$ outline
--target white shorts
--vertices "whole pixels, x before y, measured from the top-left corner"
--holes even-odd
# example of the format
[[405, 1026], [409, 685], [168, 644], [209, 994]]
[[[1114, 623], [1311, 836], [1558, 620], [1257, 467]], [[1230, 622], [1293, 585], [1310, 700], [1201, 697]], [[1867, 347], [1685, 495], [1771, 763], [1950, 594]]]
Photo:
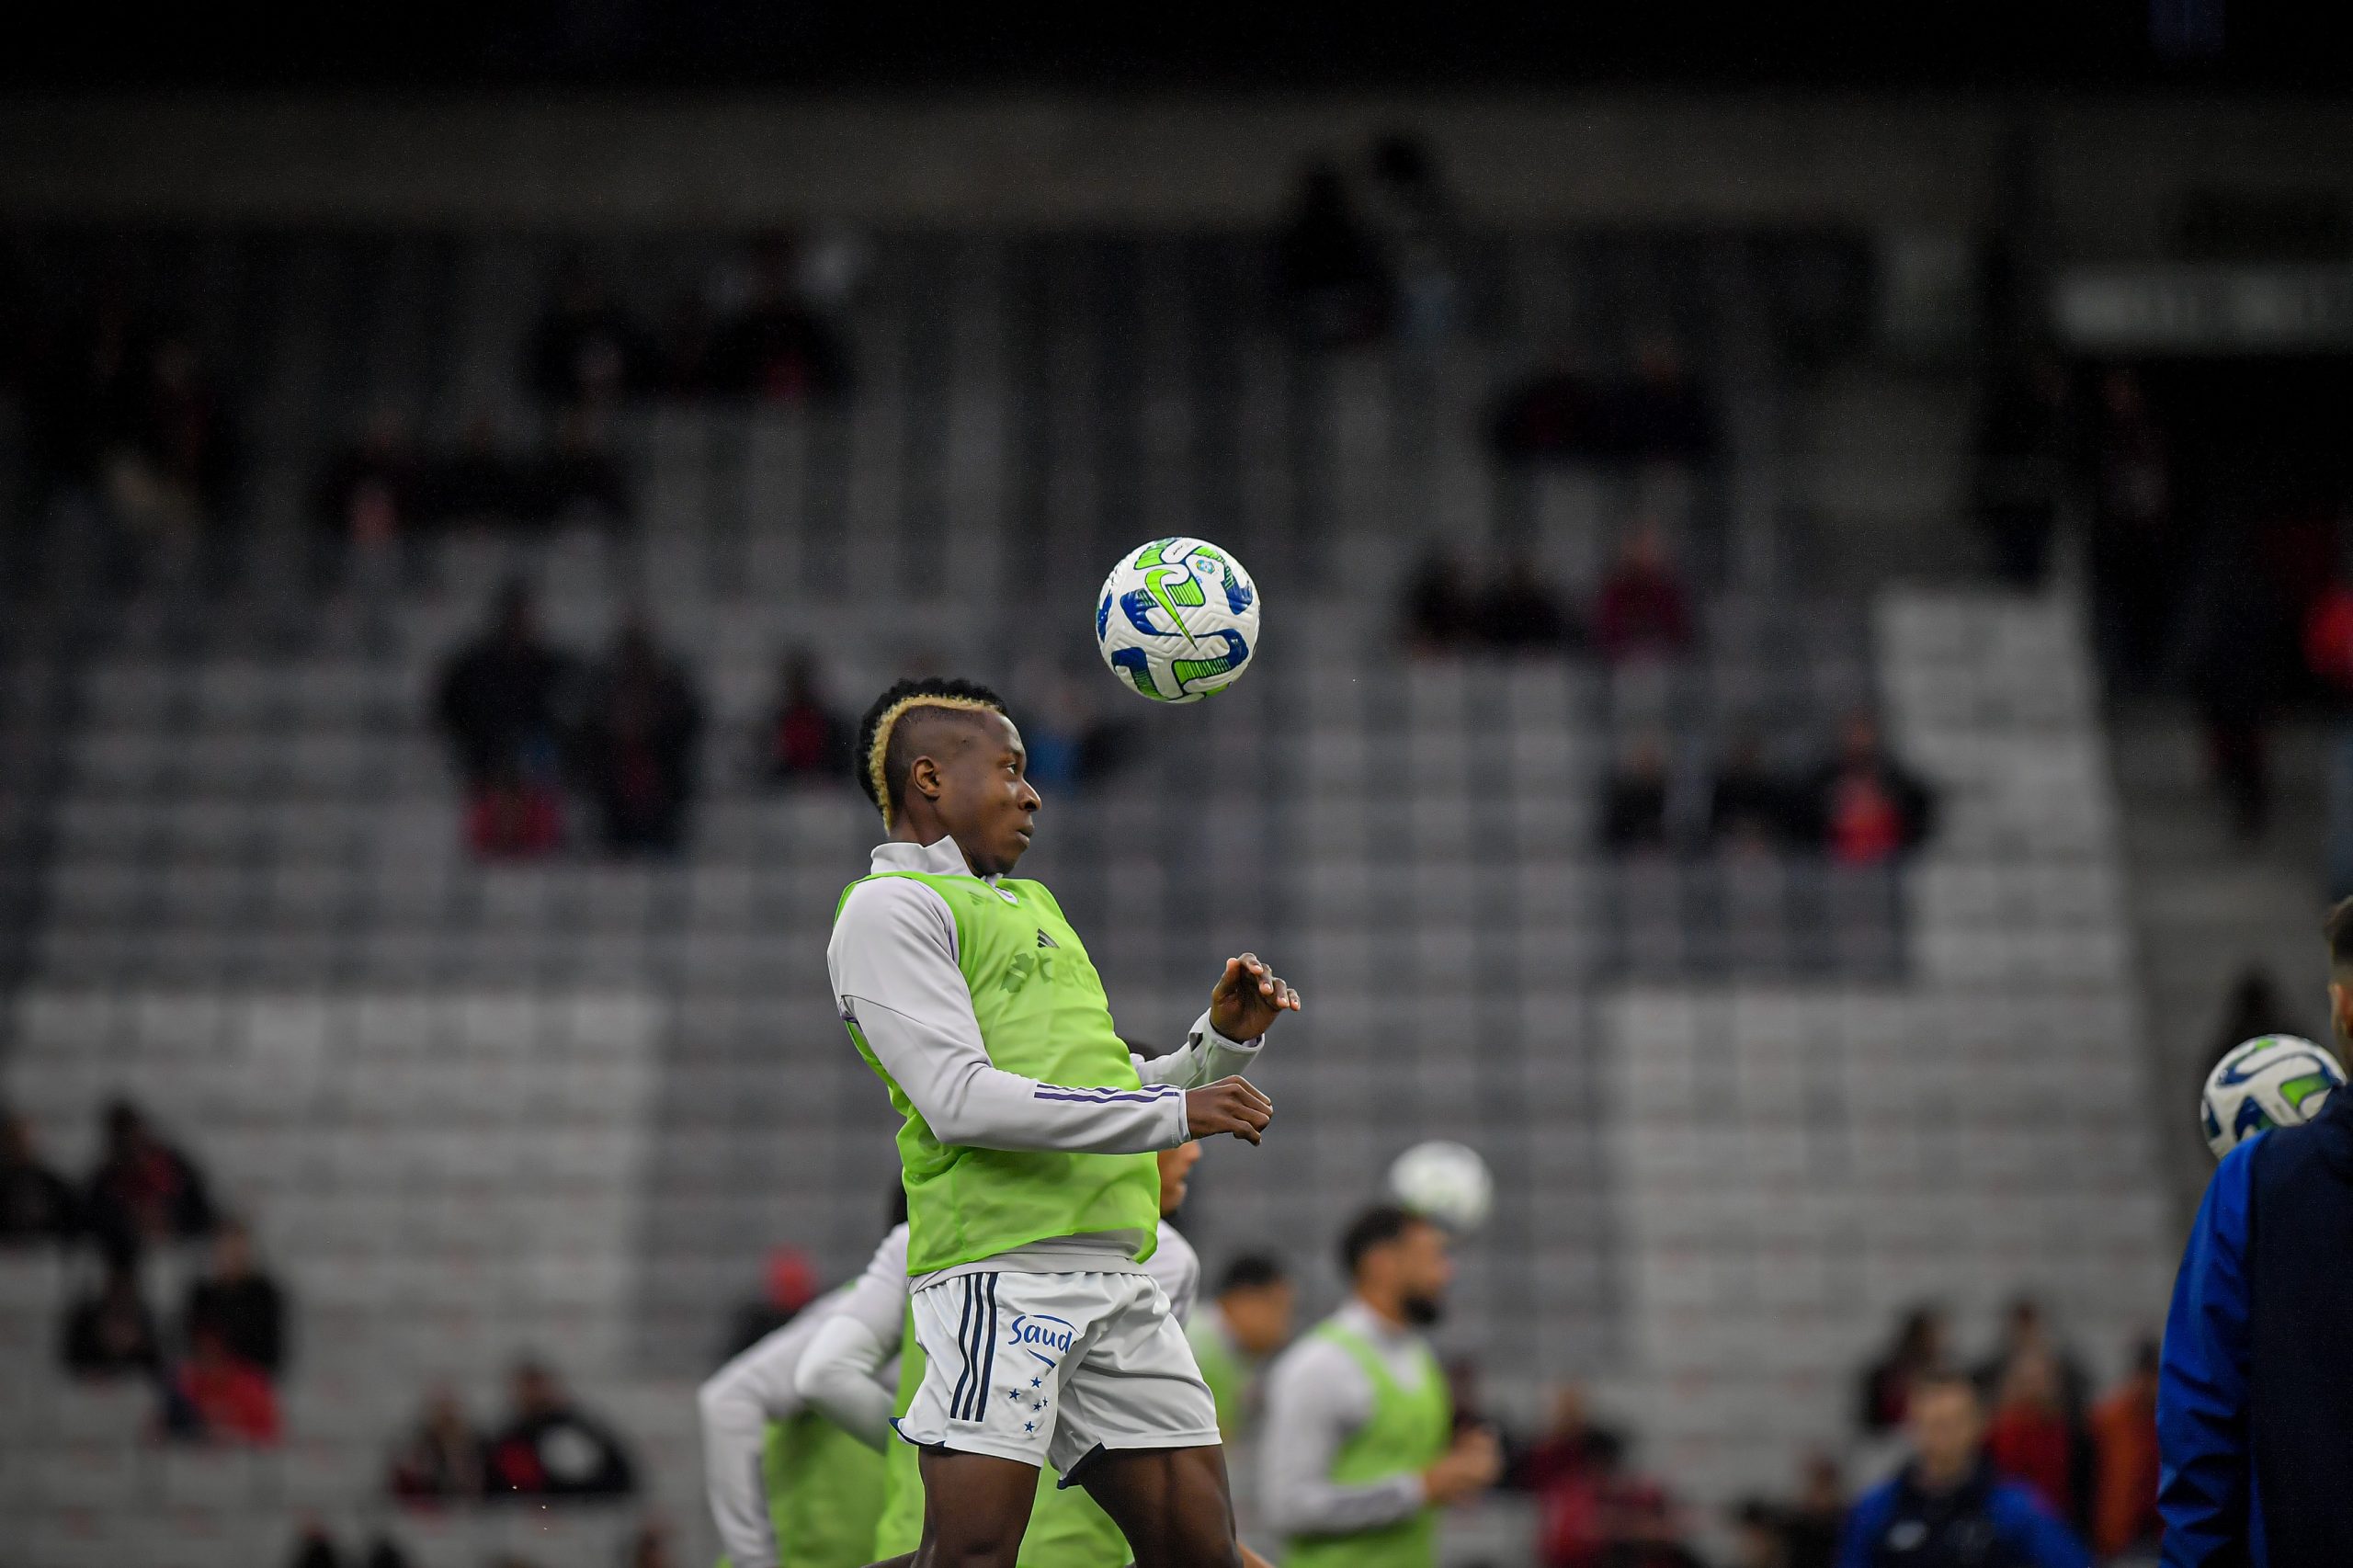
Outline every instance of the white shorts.
[[936, 1282], [912, 1296], [914, 1331], [927, 1360], [924, 1380], [897, 1430], [906, 1441], [1051, 1467], [1066, 1478], [1093, 1450], [1216, 1446], [1220, 1441], [1213, 1399], [1159, 1283], [1142, 1272], [1004, 1273], [976, 1272]]

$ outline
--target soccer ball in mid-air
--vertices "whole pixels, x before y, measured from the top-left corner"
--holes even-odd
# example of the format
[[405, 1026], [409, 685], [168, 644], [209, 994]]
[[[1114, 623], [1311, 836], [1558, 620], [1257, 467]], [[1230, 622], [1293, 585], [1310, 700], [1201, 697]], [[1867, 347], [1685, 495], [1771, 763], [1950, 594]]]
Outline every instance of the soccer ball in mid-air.
[[1430, 1141], [1408, 1149], [1392, 1164], [1388, 1177], [1390, 1191], [1400, 1205], [1459, 1233], [1473, 1233], [1483, 1224], [1492, 1209], [1494, 1184], [1488, 1167], [1477, 1153], [1462, 1143], [1448, 1141]]
[[2200, 1110], [2201, 1130], [2218, 1158], [2247, 1138], [2272, 1127], [2299, 1125], [2319, 1115], [2331, 1091], [2347, 1082], [2341, 1065], [2326, 1050], [2302, 1037], [2277, 1034], [2254, 1037], [2229, 1051], [2205, 1080]]
[[1127, 553], [1112, 569], [1099, 594], [1094, 626], [1101, 655], [1116, 676], [1139, 694], [1157, 701], [1188, 704], [1222, 690], [1239, 677], [1256, 653], [1260, 617], [1258, 596], [1250, 575], [1230, 553], [1197, 538], [1159, 539]]

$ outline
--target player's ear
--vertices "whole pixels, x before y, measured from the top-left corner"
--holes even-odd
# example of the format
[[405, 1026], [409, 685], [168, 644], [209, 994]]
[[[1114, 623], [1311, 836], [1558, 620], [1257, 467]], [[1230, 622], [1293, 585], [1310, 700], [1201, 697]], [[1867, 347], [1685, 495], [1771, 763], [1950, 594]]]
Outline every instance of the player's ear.
[[910, 767], [908, 778], [908, 788], [927, 799], [936, 801], [939, 798], [942, 787], [941, 771], [937, 761], [927, 755], [915, 759]]
[[2328, 988], [2332, 1007], [2333, 1022], [2341, 1039], [2353, 1039], [2353, 990], [2341, 981], [2332, 980]]

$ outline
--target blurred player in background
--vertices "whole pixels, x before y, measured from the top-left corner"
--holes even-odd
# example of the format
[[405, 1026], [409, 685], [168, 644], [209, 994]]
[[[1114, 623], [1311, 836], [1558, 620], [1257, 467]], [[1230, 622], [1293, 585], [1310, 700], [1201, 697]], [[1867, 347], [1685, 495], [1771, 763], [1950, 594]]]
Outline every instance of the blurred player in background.
[[1346, 1231], [1340, 1251], [1352, 1292], [1348, 1301], [1280, 1358], [1267, 1376], [1260, 1505], [1270, 1528], [1287, 1538], [1284, 1568], [1436, 1568], [1438, 1509], [1475, 1497], [1499, 1479], [1503, 1456], [1494, 1434], [1476, 1427], [1456, 1434], [1447, 1380], [1421, 1331], [1438, 1320], [1453, 1270], [1447, 1234], [1438, 1224], [1386, 1203], [1364, 1212]]
[[1213, 1401], [1163, 1291], [1143, 1269], [1156, 1247], [1161, 1194], [1154, 1153], [1222, 1132], [1258, 1142], [1272, 1105], [1240, 1076], [1273, 1021], [1300, 1005], [1297, 994], [1250, 954], [1229, 960], [1181, 1049], [1149, 1062], [1131, 1055], [1116, 1032], [1097, 970], [1047, 889], [1007, 876], [1029, 845], [1040, 797], [1027, 780], [1023, 741], [994, 692], [964, 682], [924, 679], [894, 685], [865, 714], [856, 749], [862, 783], [890, 834], [840, 903], [827, 960], [838, 1008], [858, 1049], [888, 1086], [904, 1125], [897, 1139], [910, 1209], [907, 1268], [913, 1335], [926, 1367], [895, 1428], [921, 1452], [926, 1555], [965, 1568], [1011, 1568], [1045, 1465], [1086, 1488], [1119, 1524], [1142, 1568], [1235, 1562], [1233, 1517]]
[[[799, 1369], [822, 1328], [870, 1287], [876, 1265], [870, 1264], [866, 1276], [813, 1301], [787, 1324], [736, 1356], [703, 1384], [699, 1396], [707, 1494], [729, 1568], [854, 1568], [868, 1562], [883, 1496], [883, 1468], [871, 1437], [813, 1407], [796, 1387]], [[893, 1224], [874, 1257], [892, 1264], [883, 1284], [894, 1298], [903, 1294], [906, 1225], [904, 1194], [894, 1187]]]
[[1252, 1384], [1259, 1369], [1291, 1337], [1296, 1295], [1294, 1285], [1280, 1262], [1269, 1255], [1253, 1253], [1238, 1256], [1228, 1265], [1210, 1302], [1188, 1323], [1188, 1334], [1203, 1376], [1215, 1398], [1220, 1429], [1229, 1446], [1241, 1435], [1250, 1414]]
[[[2303, 1126], [2256, 1132], [2225, 1153], [2206, 1189], [2177, 1276], [2161, 1355], [2158, 1409], [2163, 1562], [2173, 1568], [2230, 1564], [2263, 1568], [2353, 1562], [2353, 1486], [2347, 1485], [2347, 1457], [2353, 1454], [2353, 1379], [2345, 1375], [2342, 1340], [2353, 1309], [2353, 1093], [2339, 1091]], [[2324, 927], [2331, 954], [2331, 1022], [2340, 1051], [2353, 1049], [2353, 899], [2332, 908]]]

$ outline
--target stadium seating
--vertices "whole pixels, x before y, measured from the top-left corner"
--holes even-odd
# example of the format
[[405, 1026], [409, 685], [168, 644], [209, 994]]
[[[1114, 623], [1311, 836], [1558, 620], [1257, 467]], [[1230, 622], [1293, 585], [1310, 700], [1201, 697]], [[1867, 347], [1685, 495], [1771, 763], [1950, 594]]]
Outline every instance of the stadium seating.
[[[1265, 1147], [1212, 1149], [1185, 1222], [1209, 1258], [1276, 1244], [1330, 1300], [1328, 1242], [1398, 1151], [1426, 1136], [1477, 1144], [1499, 1178], [1494, 1223], [1469, 1247], [1446, 1342], [1485, 1366], [1497, 1408], [1530, 1418], [1547, 1379], [1586, 1377], [1642, 1421], [1670, 1483], [1708, 1499], [1782, 1479], [1797, 1444], [1842, 1435], [1847, 1375], [1898, 1306], [2038, 1290], [2103, 1355], [2154, 1317], [2163, 1235], [2128, 987], [2112, 800], [2077, 633], [2062, 610], [1963, 595], [1859, 597], [1784, 573], [1778, 416], [1797, 240], [1501, 236], [1480, 253], [1495, 335], [1325, 363], [1290, 349], [1267, 323], [1253, 244], [1222, 237], [881, 240], [856, 324], [857, 393], [835, 411], [648, 407], [624, 421], [642, 514], [631, 529], [439, 540], [379, 642], [296, 567], [307, 477], [353, 415], [389, 403], [446, 437], [485, 410], [527, 431], [513, 357], [563, 247], [540, 239], [167, 235], [149, 260], [200, 277], [200, 328], [247, 392], [256, 450], [251, 511], [210, 590], [163, 583], [75, 618], [85, 587], [59, 564], [17, 667], [54, 671], [68, 702], [9, 722], [53, 741], [47, 774], [7, 777], [7, 821], [37, 824], [38, 913], [13, 1000], [4, 1082], [54, 1155], [79, 1168], [101, 1099], [132, 1092], [210, 1167], [292, 1289], [299, 1333], [286, 1449], [256, 1458], [153, 1451], [136, 1439], [144, 1410], [57, 1384], [43, 1334], [0, 1335], [0, 1492], [32, 1508], [31, 1563], [252, 1562], [299, 1511], [395, 1529], [428, 1565], [513, 1548], [545, 1562], [607, 1561], [629, 1517], [396, 1516], [380, 1495], [384, 1449], [433, 1377], [479, 1391], [517, 1353], [543, 1353], [639, 1446], [658, 1506], [702, 1550], [690, 1391], [772, 1244], [801, 1244], [838, 1278], [872, 1246], [893, 1165], [884, 1099], [832, 1018], [821, 956], [835, 895], [875, 836], [871, 813], [847, 789], [764, 790], [746, 756], [783, 646], [822, 648], [842, 697], [862, 696], [915, 655], [1014, 679], [1037, 648], [1083, 664], [1094, 574], [1133, 539], [1191, 528], [1234, 546], [1267, 591], [1267, 658], [1233, 692], [1195, 710], [1114, 711], [1143, 735], [1137, 764], [1051, 810], [1031, 862], [1093, 943], [1125, 1029], [1165, 1044], [1191, 1021], [1220, 959], [1256, 946], [1309, 994], [1264, 1070], [1282, 1118]], [[692, 665], [712, 709], [691, 850], [673, 862], [475, 866], [460, 847], [455, 790], [426, 711], [433, 667], [515, 569], [539, 583], [553, 636], [600, 645], [619, 608], [642, 603]], [[1613, 861], [1594, 848], [1593, 797], [1621, 739], [1656, 725], [1699, 751], [1741, 722], [1805, 736], [1868, 701], [1947, 801], [1939, 838], [1911, 869], [1836, 872], [1809, 859]], [[1428, 538], [1529, 549], [1581, 592], [1637, 516], [1662, 516], [1702, 582], [1705, 646], [1674, 670], [1607, 673], [1579, 659], [1404, 658], [1391, 617], [1398, 579]], [[1672, 323], [1722, 395], [1731, 446], [1720, 472], [1499, 472], [1482, 445], [1478, 410], [1541, 343], [1609, 354], [1628, 317]], [[719, 251], [685, 240], [603, 246], [598, 258], [628, 288], [708, 270]], [[52, 1322], [64, 1281], [40, 1263], [0, 1272], [0, 1324]], [[72, 236], [34, 237], [60, 267], [82, 255]]]

